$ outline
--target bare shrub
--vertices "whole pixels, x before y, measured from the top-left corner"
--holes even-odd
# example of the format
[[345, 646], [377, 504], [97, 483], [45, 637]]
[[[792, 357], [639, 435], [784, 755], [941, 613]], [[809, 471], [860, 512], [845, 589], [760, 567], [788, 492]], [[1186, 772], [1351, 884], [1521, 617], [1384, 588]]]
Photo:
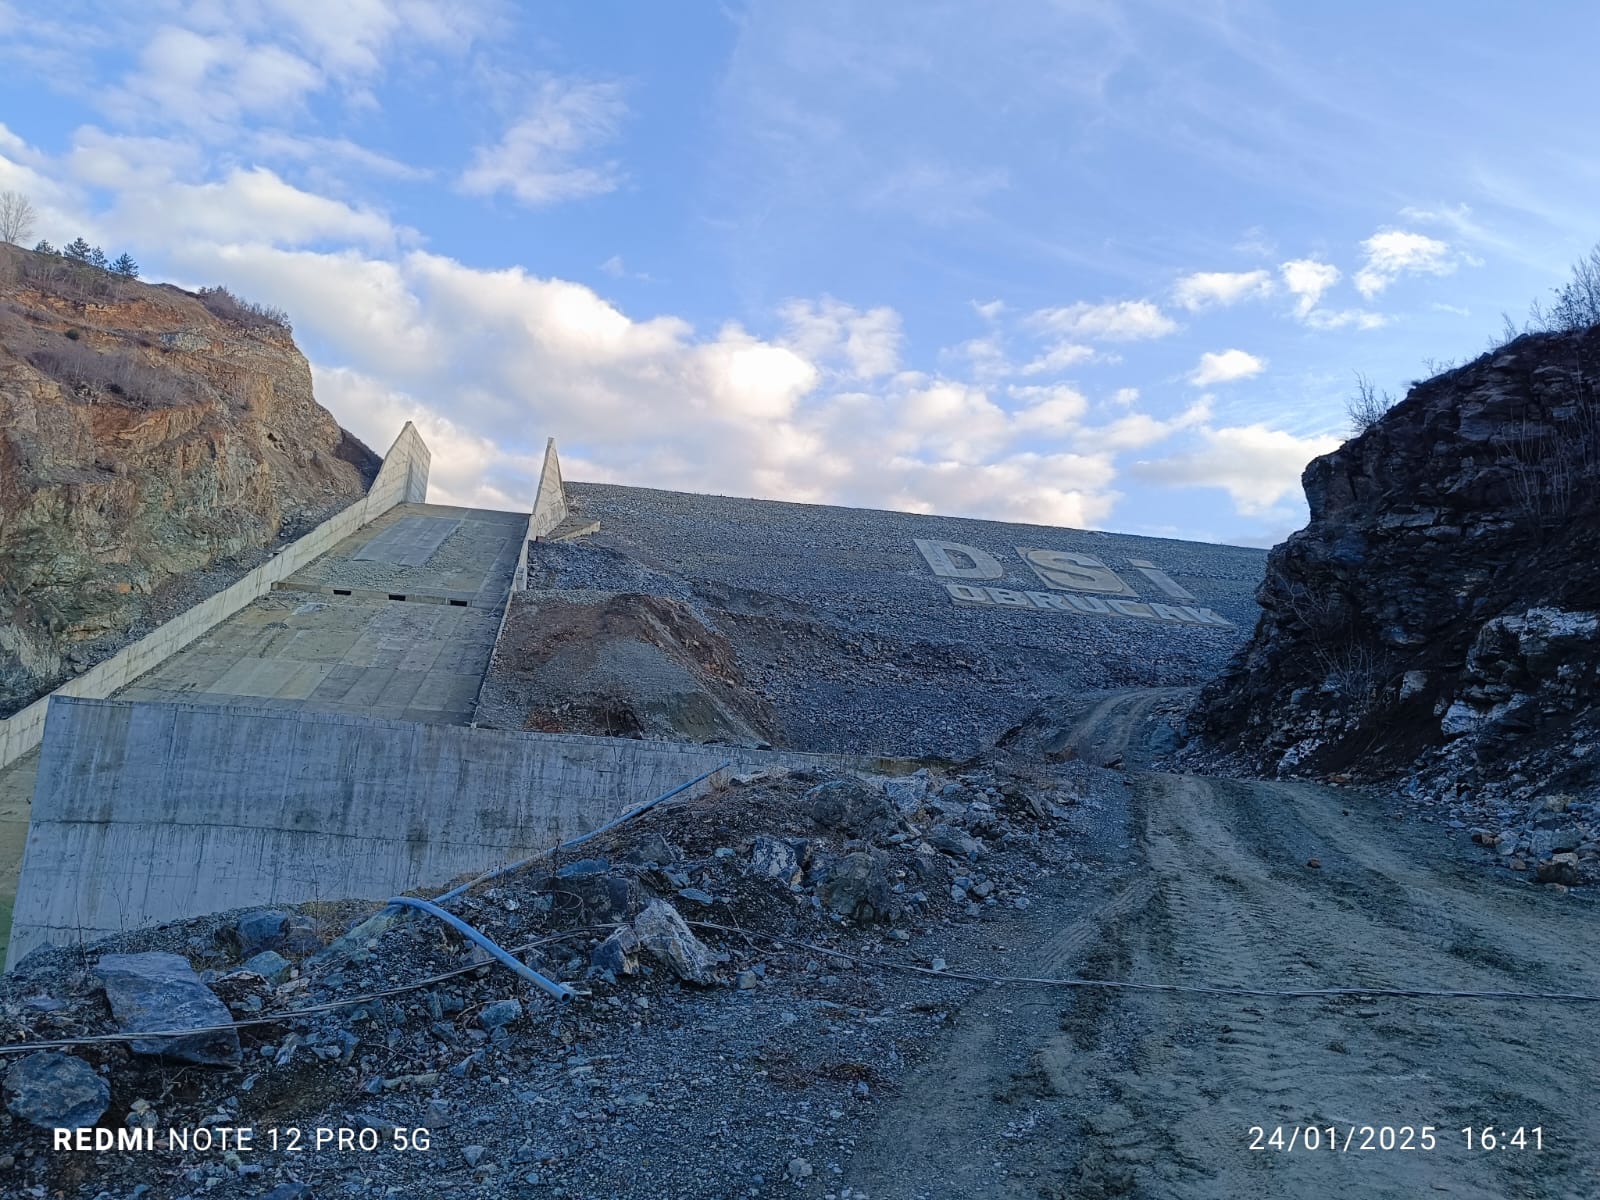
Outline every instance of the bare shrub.
[[1334, 698], [1342, 715], [1357, 720], [1374, 708], [1392, 671], [1391, 657], [1356, 628], [1351, 608], [1336, 595], [1316, 592], [1306, 583], [1293, 580], [1280, 569], [1272, 574], [1273, 592], [1301, 629], [1321, 679], [1321, 688]]
[[1386, 391], [1379, 393], [1369, 379], [1361, 373], [1356, 373], [1357, 391], [1347, 402], [1346, 409], [1352, 431], [1359, 436], [1376, 425], [1394, 404], [1396, 400]]
[[202, 303], [210, 312], [222, 319], [250, 328], [275, 327], [285, 332], [292, 332], [292, 325], [287, 313], [282, 309], [245, 300], [235, 295], [225, 287], [219, 285], [215, 287], [203, 287], [197, 293]]
[[36, 252], [22, 256], [20, 263], [20, 277], [42, 290], [47, 290], [66, 299], [81, 301], [112, 299], [116, 297], [118, 278], [85, 262], [55, 254]]
[[124, 350], [98, 351], [80, 341], [64, 341], [59, 344], [31, 351], [26, 358], [37, 370], [73, 390], [108, 393], [153, 406], [159, 406], [182, 402], [191, 397], [192, 386], [179, 374], [148, 366], [134, 354]]
[[1530, 307], [1530, 321], [1535, 328], [1553, 332], [1579, 331], [1600, 324], [1600, 244], [1573, 264], [1568, 282], [1553, 290], [1554, 300], [1547, 306], [1536, 300]]

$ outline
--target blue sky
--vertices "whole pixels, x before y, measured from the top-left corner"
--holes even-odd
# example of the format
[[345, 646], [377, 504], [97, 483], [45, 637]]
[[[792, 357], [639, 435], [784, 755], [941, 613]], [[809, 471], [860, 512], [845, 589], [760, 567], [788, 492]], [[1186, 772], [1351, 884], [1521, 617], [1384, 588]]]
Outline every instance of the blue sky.
[[1600, 10], [1590, 5], [936, 2], [514, 5], [486, 0], [297, 0], [44, 6], [0, 3], [0, 188], [26, 192], [39, 212], [35, 236], [131, 251], [150, 279], [227, 286], [290, 312], [324, 404], [380, 452], [409, 417], [434, 447], [436, 498], [525, 509], [543, 437], [557, 436], [569, 477], [1266, 544], [1303, 523], [1299, 469], [1342, 439], [1356, 371], [1397, 395], [1434, 365], [1471, 359], [1596, 241], [1600, 166], [1583, 141], [1600, 112], [1591, 74]]

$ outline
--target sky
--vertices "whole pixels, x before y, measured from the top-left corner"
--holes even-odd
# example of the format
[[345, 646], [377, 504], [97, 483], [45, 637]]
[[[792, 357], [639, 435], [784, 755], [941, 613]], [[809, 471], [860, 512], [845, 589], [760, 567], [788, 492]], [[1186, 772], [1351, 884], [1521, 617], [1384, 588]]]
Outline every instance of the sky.
[[567, 478], [1268, 545], [1305, 523], [1300, 470], [1349, 435], [1345, 406], [1361, 376], [1399, 397], [1413, 381], [1483, 353], [1600, 238], [1600, 164], [1585, 144], [1600, 115], [1592, 74], [1600, 7], [1584, 3], [1261, 3], [1226, 0], [945, 2], [941, 0], [532, 4], [485, 0], [148, 0], [140, 5], [0, 2], [0, 190], [23, 191], [38, 211], [33, 237], [130, 252], [148, 280], [226, 287], [289, 312], [323, 404], [381, 454], [409, 418], [433, 448], [432, 500], [527, 511], [545, 437], [556, 436]]

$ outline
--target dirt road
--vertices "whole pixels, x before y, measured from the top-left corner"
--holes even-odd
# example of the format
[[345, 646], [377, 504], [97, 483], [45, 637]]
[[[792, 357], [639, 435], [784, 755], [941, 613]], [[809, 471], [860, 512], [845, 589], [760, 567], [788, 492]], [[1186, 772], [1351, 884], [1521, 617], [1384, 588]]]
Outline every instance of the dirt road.
[[[1596, 1106], [1595, 1005], [1455, 999], [1248, 999], [1106, 990], [988, 987], [966, 1004], [863, 1141], [844, 1182], [877, 1200], [958, 1197], [1575, 1197], [1600, 1195], [1600, 1106]], [[1371, 986], [1600, 993], [1600, 914], [1589, 897], [1527, 886], [1454, 859], [1439, 829], [1397, 820], [1382, 798], [1312, 786], [1134, 772], [1128, 857], [1086, 896], [1084, 880], [1061, 884], [1004, 936], [1014, 952], [982, 965], [997, 973], [1289, 989]], [[1083, 756], [1138, 765], [1153, 696], [1132, 692], [1099, 706], [1068, 737]], [[1462, 1129], [1491, 1127], [1496, 1149], [1468, 1148]], [[1267, 1145], [1280, 1126], [1286, 1140], [1300, 1129], [1293, 1151]], [[1305, 1127], [1316, 1126], [1321, 1149], [1305, 1149]], [[1527, 1148], [1510, 1144], [1520, 1126]]]

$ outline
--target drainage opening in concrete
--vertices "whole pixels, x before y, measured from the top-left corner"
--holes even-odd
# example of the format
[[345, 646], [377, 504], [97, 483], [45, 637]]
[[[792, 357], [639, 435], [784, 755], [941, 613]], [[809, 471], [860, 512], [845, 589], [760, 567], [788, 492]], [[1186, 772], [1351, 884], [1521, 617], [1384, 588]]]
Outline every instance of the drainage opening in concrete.
[[405, 601], [407, 597], [403, 594], [389, 594], [387, 598], [393, 601]]
[[348, 596], [352, 594], [350, 589], [337, 589], [333, 589], [332, 594], [340, 596]]
[[468, 601], [453, 599], [449, 601], [450, 606], [463, 607], [468, 607]]

